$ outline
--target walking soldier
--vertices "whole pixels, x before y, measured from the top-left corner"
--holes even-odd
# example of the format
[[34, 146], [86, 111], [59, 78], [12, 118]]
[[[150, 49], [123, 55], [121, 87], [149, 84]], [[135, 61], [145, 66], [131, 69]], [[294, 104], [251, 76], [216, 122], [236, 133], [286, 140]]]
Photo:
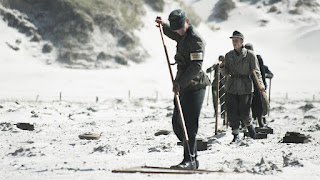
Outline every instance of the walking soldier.
[[240, 120], [246, 126], [249, 132], [250, 137], [255, 138], [255, 132], [254, 128], [251, 124], [250, 108], [252, 99], [252, 94], [254, 90], [253, 82], [250, 76], [253, 70], [257, 75], [262, 88], [259, 90], [264, 91], [264, 86], [262, 80], [260, 71], [258, 61], [255, 55], [252, 51], [249, 51], [243, 47], [244, 38], [243, 34], [238, 31], [234, 31], [231, 37], [234, 50], [229, 51], [225, 56], [225, 60], [220, 63], [221, 70], [224, 75], [230, 77], [226, 83], [225, 88], [227, 94], [226, 99], [227, 117], [229, 122], [232, 129], [232, 133], [234, 137], [232, 142], [239, 141], [239, 132]]

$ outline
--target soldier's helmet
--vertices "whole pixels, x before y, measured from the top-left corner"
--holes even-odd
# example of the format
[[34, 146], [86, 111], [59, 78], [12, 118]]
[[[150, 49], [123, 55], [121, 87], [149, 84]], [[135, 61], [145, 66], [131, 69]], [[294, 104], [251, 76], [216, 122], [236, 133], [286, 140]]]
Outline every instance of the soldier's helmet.
[[181, 9], [177, 9], [173, 11], [170, 14], [168, 19], [170, 23], [170, 28], [173, 30], [178, 30], [182, 28], [185, 24], [185, 22], [187, 18], [187, 17], [186, 13], [182, 10]]

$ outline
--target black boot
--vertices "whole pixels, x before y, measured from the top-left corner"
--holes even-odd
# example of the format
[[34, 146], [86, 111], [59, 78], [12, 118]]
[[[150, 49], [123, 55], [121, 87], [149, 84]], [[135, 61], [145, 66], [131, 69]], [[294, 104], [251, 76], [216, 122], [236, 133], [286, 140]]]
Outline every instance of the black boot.
[[267, 124], [267, 121], [265, 117], [263, 117], [263, 123], [266, 124]]
[[240, 141], [239, 134], [233, 134], [234, 137], [233, 138], [232, 142], [229, 144], [232, 144]]
[[264, 122], [263, 124], [262, 118], [258, 118], [258, 121], [259, 127], [264, 127]]
[[191, 152], [192, 158], [190, 155], [187, 143], [184, 141], [183, 140], [184, 152], [184, 157], [183, 161], [179, 164], [174, 166], [169, 167], [175, 169], [183, 169], [194, 170], [198, 168], [199, 167], [199, 163], [197, 160], [197, 154], [196, 139], [194, 138], [190, 138], [189, 142], [188, 140], [190, 150]]
[[249, 132], [249, 136], [254, 139], [255, 139], [255, 135], [256, 133], [254, 128], [253, 125], [249, 125], [251, 126], [247, 126], [247, 128]]
[[173, 166], [169, 167], [172, 169], [180, 169], [193, 170], [198, 169], [199, 165], [199, 161], [193, 158], [192, 162], [189, 158], [189, 160], [183, 160], [180, 164]]

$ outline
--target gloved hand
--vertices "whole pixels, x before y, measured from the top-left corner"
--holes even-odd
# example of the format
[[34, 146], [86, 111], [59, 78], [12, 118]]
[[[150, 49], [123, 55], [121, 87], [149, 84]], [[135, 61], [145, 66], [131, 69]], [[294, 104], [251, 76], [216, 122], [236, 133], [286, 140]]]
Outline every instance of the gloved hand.
[[269, 73], [265, 74], [265, 77], [271, 79], [273, 78], [273, 74], [267, 74]]
[[219, 61], [218, 64], [220, 67], [221, 68], [223, 68], [225, 64], [224, 63], [223, 61]]
[[163, 26], [164, 26], [166, 22], [163, 20], [162, 19], [160, 16], [157, 16], [155, 22], [162, 25]]

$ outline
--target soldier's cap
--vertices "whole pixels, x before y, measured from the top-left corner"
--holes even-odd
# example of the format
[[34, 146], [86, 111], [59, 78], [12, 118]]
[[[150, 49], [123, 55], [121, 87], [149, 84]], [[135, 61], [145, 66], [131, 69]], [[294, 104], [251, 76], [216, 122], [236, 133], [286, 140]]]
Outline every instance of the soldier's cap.
[[238, 31], [234, 31], [231, 37], [229, 38], [241, 38], [243, 41], [244, 37], [243, 34]]
[[245, 43], [245, 48], [249, 50], [252, 50], [253, 52], [253, 45], [251, 43], [247, 43], [246, 45]]
[[182, 10], [181, 9], [177, 9], [173, 11], [170, 14], [168, 19], [170, 23], [170, 28], [173, 30], [178, 30], [182, 28], [185, 24], [185, 22], [187, 18], [187, 17], [186, 13]]

